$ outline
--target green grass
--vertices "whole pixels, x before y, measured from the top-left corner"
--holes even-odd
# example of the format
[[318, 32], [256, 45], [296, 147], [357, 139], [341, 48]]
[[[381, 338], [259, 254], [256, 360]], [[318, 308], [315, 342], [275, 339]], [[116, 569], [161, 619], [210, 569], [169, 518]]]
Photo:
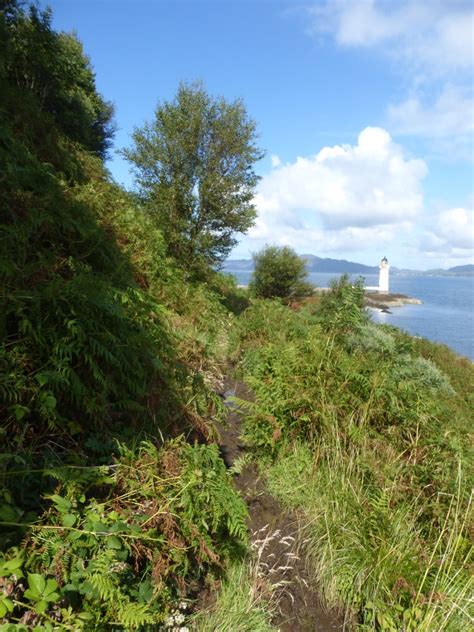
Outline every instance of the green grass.
[[257, 302], [241, 316], [238, 346], [244, 378], [255, 393], [255, 402], [247, 405], [245, 437], [269, 472], [269, 487], [284, 503], [302, 512], [307, 549], [315, 577], [331, 604], [346, 607], [360, 630], [458, 631], [472, 625], [472, 542], [469, 535], [471, 526], [472, 450], [468, 433], [472, 412], [471, 388], [473, 367], [429, 342], [423, 344], [396, 330], [374, 326], [356, 311], [357, 292], [340, 288], [318, 310], [295, 312], [270, 302]]
[[194, 619], [192, 629], [198, 632], [271, 632], [275, 629], [270, 623], [273, 608], [271, 587], [261, 580], [257, 561], [244, 561], [231, 567], [226, 578], [222, 584], [212, 607], [199, 613]]
[[301, 538], [307, 541], [306, 549], [312, 571], [328, 603], [358, 612], [360, 629], [379, 629], [396, 632], [403, 624], [406, 630], [423, 632], [467, 629], [469, 625], [473, 582], [468, 571], [471, 555], [464, 532], [471, 505], [461, 509], [460, 495], [453, 496], [441, 530], [436, 530], [432, 538], [426, 539], [423, 534], [416, 498], [403, 503], [395, 501], [397, 478], [393, 482], [393, 487], [385, 489], [367, 485], [361, 463], [360, 453], [349, 458], [334, 443], [322, 442], [312, 449], [307, 445], [295, 445], [277, 459], [268, 472], [269, 490], [287, 506], [302, 511], [302, 527]]

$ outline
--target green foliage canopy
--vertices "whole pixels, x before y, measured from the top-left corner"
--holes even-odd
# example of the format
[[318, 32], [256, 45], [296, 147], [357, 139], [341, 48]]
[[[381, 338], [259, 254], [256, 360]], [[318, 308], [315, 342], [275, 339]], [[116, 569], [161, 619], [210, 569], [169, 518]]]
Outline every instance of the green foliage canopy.
[[157, 105], [154, 120], [135, 130], [133, 136], [134, 146], [122, 152], [133, 164], [139, 189], [151, 214], [156, 216], [167, 241], [170, 254], [196, 269], [220, 264], [236, 243], [235, 232], [246, 232], [252, 224], [256, 214], [252, 200], [258, 179], [253, 169], [254, 164], [264, 153], [256, 146], [256, 125], [248, 116], [243, 103], [239, 100], [232, 102], [210, 96], [201, 83], [180, 84], [175, 100]]
[[312, 293], [313, 287], [306, 282], [307, 274], [304, 261], [299, 257], [295, 251], [288, 247], [267, 246], [259, 252], [253, 255], [254, 265], [254, 271], [250, 285], [251, 290], [254, 295], [261, 298], [276, 298], [289, 299], [308, 295]]
[[1, 65], [10, 84], [16, 85], [23, 93], [24, 98], [29, 99], [33, 95], [41, 110], [50, 114], [63, 133], [86, 149], [104, 158], [114, 135], [113, 106], [102, 97], [96, 88], [94, 74], [88, 57], [84, 54], [81, 42], [74, 35], [54, 31], [51, 26], [51, 11], [47, 9], [43, 11], [32, 5], [25, 9], [16, 0], [8, 0], [1, 3], [0, 26], [4, 43], [0, 52], [4, 58]]

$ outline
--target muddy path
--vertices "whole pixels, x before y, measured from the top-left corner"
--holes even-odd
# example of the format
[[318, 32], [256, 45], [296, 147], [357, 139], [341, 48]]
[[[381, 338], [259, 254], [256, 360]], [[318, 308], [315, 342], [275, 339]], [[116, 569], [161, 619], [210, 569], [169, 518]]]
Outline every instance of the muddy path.
[[[269, 494], [256, 465], [251, 463], [245, 465], [240, 474], [235, 476], [235, 485], [246, 501], [249, 509], [249, 526], [251, 543], [261, 568], [263, 577], [274, 586], [278, 586], [275, 592], [277, 607], [272, 623], [279, 632], [331, 632], [343, 630], [343, 618], [339, 613], [328, 611], [324, 606], [316, 588], [307, 573], [302, 550], [303, 544], [299, 541], [297, 516], [293, 513], [285, 511], [274, 497]], [[242, 414], [229, 398], [236, 397], [243, 400], [251, 401], [252, 396], [245, 385], [235, 380], [228, 379], [224, 396], [228, 410], [227, 425], [219, 427], [221, 452], [227, 466], [231, 467], [237, 459], [245, 455], [246, 449], [240, 438], [242, 418]]]

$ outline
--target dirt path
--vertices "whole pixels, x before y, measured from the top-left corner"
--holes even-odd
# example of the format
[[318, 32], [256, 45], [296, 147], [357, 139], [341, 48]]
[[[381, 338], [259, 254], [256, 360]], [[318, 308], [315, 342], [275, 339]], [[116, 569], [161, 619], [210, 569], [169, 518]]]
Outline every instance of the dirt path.
[[[248, 504], [249, 512], [249, 525], [252, 545], [256, 552], [264, 575], [273, 585], [282, 584], [277, 590], [278, 610], [272, 623], [279, 632], [332, 632], [343, 629], [343, 621], [341, 616], [324, 608], [319, 595], [307, 573], [304, 561], [304, 554], [298, 556], [300, 544], [298, 540], [296, 516], [284, 510], [275, 498], [270, 495], [254, 463], [244, 467], [240, 475], [235, 476], [235, 484]], [[235, 396], [241, 399], [251, 400], [251, 395], [244, 384], [230, 380], [226, 386], [225, 398], [229, 409], [228, 426], [220, 428], [222, 456], [228, 467], [232, 466], [237, 458], [245, 455], [245, 447], [240, 441], [241, 414], [228, 398]]]

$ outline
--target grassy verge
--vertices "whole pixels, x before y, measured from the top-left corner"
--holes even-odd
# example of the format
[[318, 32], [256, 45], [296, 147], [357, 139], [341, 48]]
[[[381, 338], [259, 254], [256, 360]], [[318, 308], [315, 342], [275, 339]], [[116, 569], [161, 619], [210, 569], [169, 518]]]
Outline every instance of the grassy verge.
[[268, 468], [270, 490], [289, 506], [301, 510], [311, 565], [330, 603], [346, 606], [360, 630], [409, 631], [466, 630], [472, 623], [472, 543], [469, 538], [472, 478], [472, 453], [469, 439], [474, 371], [471, 364], [455, 362], [451, 371], [443, 348], [413, 340], [403, 333], [371, 324], [360, 307], [360, 289], [342, 283], [321, 301], [320, 307], [295, 312], [270, 301], [256, 303], [241, 317], [239, 347], [245, 379], [257, 397], [247, 416], [245, 436]]
[[247, 632], [271, 632], [275, 629], [270, 623], [272, 612], [272, 596], [270, 587], [263, 582], [259, 570], [258, 561], [246, 561], [233, 565], [230, 569], [225, 580], [222, 584], [216, 598], [215, 604], [210, 608], [199, 613], [192, 622], [192, 629], [198, 632], [228, 632], [232, 631]]

